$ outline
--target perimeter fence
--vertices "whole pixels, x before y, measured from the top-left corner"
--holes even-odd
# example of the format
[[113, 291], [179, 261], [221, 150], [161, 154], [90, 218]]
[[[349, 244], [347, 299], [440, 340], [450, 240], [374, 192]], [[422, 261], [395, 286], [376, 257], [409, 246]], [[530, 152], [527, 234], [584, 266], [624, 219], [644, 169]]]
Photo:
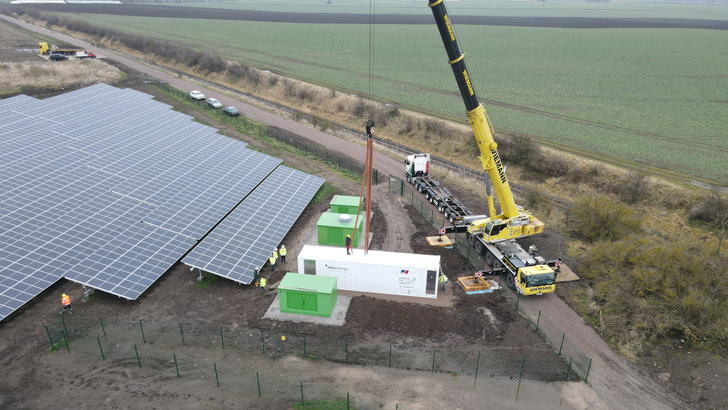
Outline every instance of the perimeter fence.
[[[514, 307], [519, 314], [528, 320], [538, 334], [548, 342], [569, 365], [569, 370], [579, 374], [587, 382], [592, 361], [582, 353], [572, 339], [567, 337], [567, 332], [542, 313], [538, 308], [534, 300], [524, 297], [506, 286], [505, 276], [501, 275], [495, 279], [501, 284], [500, 291]], [[411, 205], [435, 228], [439, 228], [447, 222], [443, 215], [434, 209], [427, 199], [403, 179], [389, 175], [388, 180], [388, 189], [400, 195]], [[465, 233], [454, 233], [453, 249], [475, 270], [488, 268], [484, 257], [476, 252], [469, 244]]]
[[[147, 346], [163, 350], [186, 346], [239, 351], [274, 356], [295, 356], [325, 360], [339, 363], [392, 368], [484, 377], [494, 377], [523, 378], [541, 381], [580, 380], [573, 371], [562, 359], [550, 354], [535, 356], [513, 356], [496, 349], [462, 351], [445, 348], [426, 348], [408, 345], [382, 344], [363, 341], [330, 339], [309, 335], [299, 335], [237, 327], [199, 323], [136, 321], [127, 321], [116, 319], [94, 319], [65, 315], [45, 325], [51, 348], [71, 350], [103, 359], [107, 352], [107, 347], [122, 354], [124, 349], [119, 350], [119, 346], [136, 346], [140, 355], [139, 360], [143, 359]], [[137, 351], [128, 350], [122, 361], [135, 361]], [[165, 358], [147, 357], [148, 361], [169, 363]]]
[[[270, 138], [287, 145], [294, 153], [323, 162], [331, 168], [349, 175], [354, 178], [360, 180], [365, 171], [363, 161], [358, 161], [331, 150], [323, 145], [315, 143], [305, 138], [283, 130], [253, 120], [243, 115], [233, 116], [226, 115], [223, 110], [213, 108], [204, 100], [192, 100], [186, 92], [163, 82], [149, 82], [177, 100], [185, 101], [195, 106], [221, 122], [226, 124], [247, 135]], [[324, 132], [328, 127], [323, 120], [313, 121], [314, 127], [318, 126]], [[373, 169], [372, 184], [378, 185], [378, 169]]]

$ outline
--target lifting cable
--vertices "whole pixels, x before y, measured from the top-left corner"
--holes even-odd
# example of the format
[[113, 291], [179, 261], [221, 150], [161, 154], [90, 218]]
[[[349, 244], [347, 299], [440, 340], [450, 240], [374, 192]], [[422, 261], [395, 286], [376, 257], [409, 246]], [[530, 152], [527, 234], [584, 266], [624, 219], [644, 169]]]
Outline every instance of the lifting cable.
[[[374, 122], [372, 118], [373, 114], [370, 110], [368, 119], [366, 123], [367, 141], [366, 157], [364, 163], [364, 172], [357, 213], [352, 236], [352, 246], [356, 235], [357, 228], [361, 210], [362, 202], [365, 202], [365, 230], [364, 234], [365, 254], [368, 254], [369, 244], [369, 231], [371, 211], [371, 190], [373, 167], [373, 144]], [[374, 67], [374, 61], [373, 42], [375, 22], [375, 4], [376, 0], [370, 0], [369, 5], [369, 37], [368, 86], [369, 100], [373, 101], [373, 82], [372, 75]]]

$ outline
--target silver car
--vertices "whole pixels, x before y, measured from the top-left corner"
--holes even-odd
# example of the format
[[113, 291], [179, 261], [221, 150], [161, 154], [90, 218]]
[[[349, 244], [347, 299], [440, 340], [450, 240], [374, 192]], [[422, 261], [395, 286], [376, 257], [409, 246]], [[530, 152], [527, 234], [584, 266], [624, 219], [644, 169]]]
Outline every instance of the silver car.
[[213, 108], [217, 109], [222, 108], [222, 105], [217, 99], [213, 98], [208, 98], [207, 100], [207, 104]]

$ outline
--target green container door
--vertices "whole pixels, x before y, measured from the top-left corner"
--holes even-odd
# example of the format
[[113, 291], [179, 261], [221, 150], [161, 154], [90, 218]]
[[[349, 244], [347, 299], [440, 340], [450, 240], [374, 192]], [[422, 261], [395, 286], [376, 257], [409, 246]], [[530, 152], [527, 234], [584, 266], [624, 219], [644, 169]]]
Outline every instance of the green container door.
[[317, 294], [303, 293], [296, 292], [292, 291], [287, 291], [289, 292], [285, 292], [287, 299], [287, 308], [291, 310], [305, 311], [312, 312], [316, 312], [318, 308], [317, 298], [318, 300]]

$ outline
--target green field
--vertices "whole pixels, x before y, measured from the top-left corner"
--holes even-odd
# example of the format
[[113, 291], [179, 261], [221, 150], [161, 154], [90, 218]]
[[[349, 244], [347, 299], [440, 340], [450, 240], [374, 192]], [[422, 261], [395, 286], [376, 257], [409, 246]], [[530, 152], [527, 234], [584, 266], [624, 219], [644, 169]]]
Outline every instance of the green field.
[[[533, 135], [546, 140], [622, 160], [645, 164], [726, 184], [728, 174], [728, 31], [677, 29], [566, 29], [459, 25], [453, 20], [477, 91], [496, 128]], [[100, 25], [172, 41], [178, 41], [200, 49], [215, 50], [226, 57], [286, 75], [332, 86], [361, 95], [368, 95], [368, 25], [356, 25], [271, 23], [215, 20], [216, 21], [86, 15], [86, 19]], [[374, 28], [374, 94], [386, 100], [464, 121], [463, 106], [438, 33], [434, 25], [379, 25]], [[666, 7], [666, 12], [687, 5], [628, 4], [632, 7]], [[578, 3], [582, 7], [592, 7], [592, 3]], [[505, 3], [482, 3], [489, 7]], [[575, 8], [577, 3], [559, 3]], [[407, 8], [409, 3], [395, 3]]]
[[[703, 4], [632, 2], [588, 3], [581, 1], [564, 1], [543, 3], [527, 1], [489, 1], [485, 2], [465, 1], [450, 1], [447, 7], [453, 15], [529, 16], [536, 17], [590, 17], [613, 18], [666, 18], [728, 20], [728, 5]], [[333, 0], [331, 4], [316, 0], [290, 0], [252, 1], [241, 0], [235, 1], [200, 3], [169, 3], [170, 6], [215, 8], [222, 9], [314, 13], [347, 13], [370, 14], [370, 0]], [[414, 1], [376, 1], [373, 8], [376, 14], [417, 14], [430, 15], [426, 0]]]

